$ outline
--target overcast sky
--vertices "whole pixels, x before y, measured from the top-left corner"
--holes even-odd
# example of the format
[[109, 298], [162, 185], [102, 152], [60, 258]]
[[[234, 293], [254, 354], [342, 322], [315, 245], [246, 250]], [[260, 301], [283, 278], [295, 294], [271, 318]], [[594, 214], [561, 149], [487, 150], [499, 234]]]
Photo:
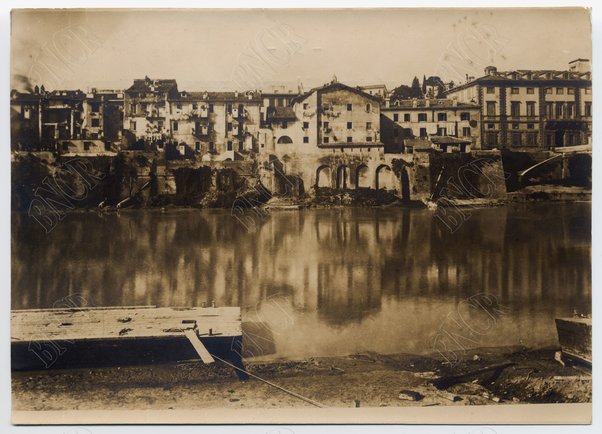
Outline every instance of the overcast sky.
[[335, 74], [339, 81], [352, 85], [385, 83], [390, 89], [400, 84], [410, 84], [414, 76], [440, 75], [445, 81], [462, 82], [467, 75], [481, 76], [486, 65], [493, 64], [500, 70], [525, 69], [566, 69], [569, 61], [579, 57], [591, 58], [591, 31], [589, 14], [584, 10], [569, 9], [513, 10], [400, 10], [199, 11], [195, 10], [115, 11], [14, 11], [12, 15], [12, 88], [24, 89], [29, 84], [45, 84], [48, 89], [65, 88], [127, 88], [134, 78], [176, 78], [180, 89], [207, 90], [266, 88], [270, 85], [285, 84], [292, 87], [302, 82], [305, 89], [330, 81]]

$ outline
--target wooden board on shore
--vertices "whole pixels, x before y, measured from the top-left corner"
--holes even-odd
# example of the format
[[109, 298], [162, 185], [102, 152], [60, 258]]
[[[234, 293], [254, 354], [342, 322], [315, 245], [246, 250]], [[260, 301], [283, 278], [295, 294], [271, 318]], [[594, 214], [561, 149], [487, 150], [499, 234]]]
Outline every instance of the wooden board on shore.
[[591, 366], [592, 362], [592, 318], [555, 318], [556, 325], [559, 341], [563, 354], [569, 358], [586, 364]]
[[196, 321], [198, 336], [238, 336], [242, 335], [240, 307], [209, 307], [205, 308], [193, 307], [177, 308], [173, 307], [157, 308], [150, 306], [141, 307], [123, 307], [21, 310], [12, 310], [11, 315], [11, 343], [60, 340], [65, 341], [96, 340], [149, 338], [160, 338], [178, 335], [182, 337], [184, 330], [192, 328]]

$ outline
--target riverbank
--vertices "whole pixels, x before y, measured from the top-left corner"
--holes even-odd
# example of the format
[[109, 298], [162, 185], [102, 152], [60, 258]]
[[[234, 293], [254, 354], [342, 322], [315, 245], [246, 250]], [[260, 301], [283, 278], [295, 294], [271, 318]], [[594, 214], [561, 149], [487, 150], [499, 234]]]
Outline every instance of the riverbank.
[[[251, 373], [328, 407], [366, 407], [498, 405], [527, 403], [592, 402], [592, 379], [590, 370], [577, 366], [563, 366], [554, 359], [556, 348], [532, 350], [522, 347], [493, 347], [470, 350], [452, 357], [435, 354], [425, 356], [406, 354], [384, 355], [370, 352], [345, 356], [312, 358], [293, 361], [278, 360], [246, 362], [246, 368]], [[48, 410], [151, 409], [156, 410], [218, 408], [270, 408], [311, 407], [311, 404], [257, 380], [239, 381], [231, 368], [220, 363], [205, 366], [199, 361], [188, 361], [176, 364], [110, 368], [12, 372], [13, 410]]]

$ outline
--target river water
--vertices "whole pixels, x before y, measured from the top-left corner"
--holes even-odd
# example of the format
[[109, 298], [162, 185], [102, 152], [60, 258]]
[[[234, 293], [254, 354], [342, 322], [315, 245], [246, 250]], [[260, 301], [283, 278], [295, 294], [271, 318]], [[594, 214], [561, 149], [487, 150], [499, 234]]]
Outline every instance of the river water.
[[438, 350], [461, 350], [473, 347], [521, 344], [536, 347], [557, 344], [554, 317], [570, 315], [574, 310], [591, 313], [591, 204], [540, 204], [472, 210], [466, 221], [453, 234], [429, 209], [368, 209], [350, 208], [283, 211], [234, 217], [227, 210], [141, 210], [106, 214], [70, 213], [49, 233], [25, 214], [12, 214], [12, 309], [46, 308], [62, 304], [67, 297], [85, 305], [102, 306], [122, 305], [197, 306], [213, 301], [219, 306], [242, 306], [246, 356], [266, 358], [301, 358], [371, 351], [382, 353], [428, 353]]

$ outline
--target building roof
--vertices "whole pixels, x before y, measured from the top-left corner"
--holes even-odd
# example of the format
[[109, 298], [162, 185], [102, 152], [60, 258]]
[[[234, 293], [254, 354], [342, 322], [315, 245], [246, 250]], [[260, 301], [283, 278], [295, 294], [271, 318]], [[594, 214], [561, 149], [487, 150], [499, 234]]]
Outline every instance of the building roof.
[[551, 70], [525, 70], [499, 71], [494, 67], [488, 67], [489, 73], [481, 77], [469, 81], [446, 91], [446, 95], [478, 84], [489, 85], [489, 84], [520, 85], [524, 86], [530, 83], [543, 85], [547, 84], [551, 85], [569, 82], [571, 81], [591, 84], [591, 72], [587, 72]]
[[234, 91], [230, 92], [209, 92], [207, 91], [195, 92], [182, 91], [175, 95], [169, 98], [172, 101], [192, 101], [190, 102], [199, 101], [232, 102], [255, 102], [257, 103], [261, 101], [261, 95], [257, 92], [238, 92]]
[[133, 84], [125, 92], [153, 92], [162, 93], [170, 91], [173, 89], [177, 89], [177, 83], [175, 79], [150, 79], [148, 76], [143, 79], [135, 79]]
[[437, 108], [446, 109], [478, 109], [480, 105], [471, 103], [464, 103], [449, 99], [411, 99], [407, 100], [396, 100], [395, 105], [381, 108], [381, 111], [393, 111], [403, 109], [403, 110], [410, 109], [417, 109], [421, 110], [428, 109], [439, 109]]
[[423, 86], [444, 86], [444, 83], [440, 77], [436, 76], [431, 76], [429, 77], [423, 81]]
[[412, 139], [404, 139], [404, 142], [405, 146], [410, 146], [416, 150], [420, 150], [421, 149], [425, 150], [432, 149], [432, 144], [433, 144], [430, 140], [422, 138], [416, 138]]
[[430, 139], [433, 143], [438, 145], [461, 144], [471, 144], [472, 140], [470, 139], [460, 138], [448, 136], [431, 136]]
[[303, 101], [308, 97], [315, 92], [324, 93], [332, 91], [343, 90], [358, 94], [366, 98], [370, 99], [374, 101], [380, 102], [381, 100], [378, 96], [369, 94], [357, 88], [355, 88], [333, 80], [333, 81], [322, 86], [314, 88], [307, 92], [294, 98], [293, 101], [294, 103]]

